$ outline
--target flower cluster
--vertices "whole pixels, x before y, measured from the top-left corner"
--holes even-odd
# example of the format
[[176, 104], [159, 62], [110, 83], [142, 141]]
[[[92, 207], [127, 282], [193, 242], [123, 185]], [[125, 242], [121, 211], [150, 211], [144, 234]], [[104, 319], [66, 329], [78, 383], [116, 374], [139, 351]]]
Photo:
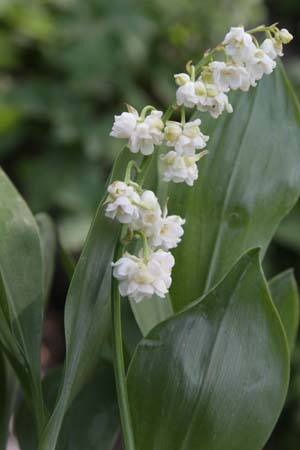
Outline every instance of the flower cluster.
[[114, 264], [114, 275], [120, 282], [120, 291], [122, 296], [129, 296], [137, 302], [154, 294], [164, 297], [168, 291], [171, 281], [171, 270], [174, 264], [174, 258], [168, 250], [176, 247], [180, 241], [183, 234], [183, 226], [185, 222], [180, 216], [174, 215], [167, 216], [167, 208], [162, 212], [158, 200], [153, 192], [149, 190], [142, 190], [137, 184], [130, 182], [115, 181], [109, 186], [105, 212], [106, 216], [127, 225], [131, 233], [142, 236], [144, 250], [139, 257], [127, 253]]
[[[113, 137], [127, 140], [127, 146], [132, 153], [140, 153], [145, 156], [153, 154], [155, 147], [162, 144], [170, 150], [161, 157], [162, 177], [165, 182], [185, 183], [191, 187], [198, 178], [198, 168], [197, 163], [207, 152], [205, 148], [209, 139], [200, 129], [201, 119], [186, 121], [186, 108], [195, 108], [199, 111], [209, 113], [213, 118], [217, 118], [224, 112], [232, 113], [233, 109], [228, 97], [230, 90], [238, 90], [246, 91], [255, 86], [264, 74], [271, 74], [276, 66], [276, 58], [283, 55], [283, 44], [289, 43], [293, 37], [286, 29], [278, 29], [275, 24], [268, 27], [261, 26], [247, 32], [241, 27], [232, 27], [220, 45], [205, 54], [199, 68], [187, 63], [187, 73], [175, 74], [175, 80], [178, 87], [176, 94], [176, 103], [163, 114], [151, 106], [146, 106], [139, 115], [136, 109], [128, 105], [128, 111], [115, 117], [111, 133]], [[128, 175], [134, 163], [132, 162], [127, 166], [125, 181], [115, 181], [109, 186], [105, 212], [106, 216], [125, 225], [130, 242], [133, 237], [141, 237], [143, 245], [137, 256], [126, 251], [119, 260], [112, 264], [114, 277], [119, 280], [119, 289], [122, 296], [128, 296], [137, 302], [155, 295], [165, 297], [171, 284], [171, 272], [175, 259], [169, 251], [178, 245], [183, 235], [183, 227], [185, 220], [175, 215], [168, 215], [166, 207], [163, 212], [157, 199], [152, 191], [142, 189], [140, 185], [132, 181]], [[260, 45], [254, 34], [262, 31], [267, 35]], [[174, 111], [181, 111], [181, 121], [169, 120]], [[213, 58], [218, 53], [224, 56], [219, 60]]]
[[[208, 65], [203, 67], [199, 77], [195, 80], [195, 69], [191, 66], [188, 67], [189, 74], [183, 73], [175, 75], [175, 80], [179, 87], [176, 94], [177, 104], [182, 105], [188, 108], [196, 108], [201, 111], [207, 111], [215, 118], [219, 117], [225, 110], [230, 113], [234, 110], [229, 102], [227, 94], [231, 90], [241, 89], [243, 91], [248, 91], [251, 86], [256, 86], [256, 82], [261, 79], [264, 74], [270, 74], [276, 66], [276, 58], [283, 55], [283, 44], [290, 42], [292, 36], [286, 29], [278, 30], [275, 26], [271, 26], [267, 31], [268, 36], [260, 46], [255, 38], [242, 27], [232, 27], [230, 31], [226, 35], [222, 44], [219, 48], [224, 53], [225, 61], [211, 61]], [[264, 27], [258, 27], [256, 31], [263, 31]]]

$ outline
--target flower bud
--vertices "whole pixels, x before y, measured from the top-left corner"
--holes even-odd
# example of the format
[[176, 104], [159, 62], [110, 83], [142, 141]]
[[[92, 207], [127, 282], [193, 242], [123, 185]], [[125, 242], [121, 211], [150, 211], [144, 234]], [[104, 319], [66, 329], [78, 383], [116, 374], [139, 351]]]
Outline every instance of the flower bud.
[[182, 86], [187, 83], [190, 79], [189, 75], [185, 73], [179, 73], [181, 74], [176, 74], [174, 75], [175, 81], [178, 86]]
[[287, 44], [291, 42], [293, 38], [293, 35], [286, 29], [284, 28], [280, 30], [276, 34], [275, 38], [279, 40], [284, 44]]
[[182, 128], [178, 122], [171, 121], [167, 121], [165, 129], [165, 137], [167, 141], [175, 142], [179, 137], [182, 133]]

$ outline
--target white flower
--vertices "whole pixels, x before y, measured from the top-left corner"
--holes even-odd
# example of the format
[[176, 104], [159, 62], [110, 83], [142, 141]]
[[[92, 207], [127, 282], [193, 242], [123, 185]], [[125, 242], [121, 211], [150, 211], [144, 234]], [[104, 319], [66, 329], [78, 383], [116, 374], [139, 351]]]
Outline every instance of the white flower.
[[120, 115], [116, 116], [114, 116], [114, 122], [110, 136], [118, 138], [130, 138], [136, 126], [138, 117], [138, 112], [134, 109], [132, 107], [131, 111], [133, 112], [124, 112]]
[[293, 36], [287, 29], [283, 28], [284, 29], [279, 30], [275, 37], [282, 41], [283, 44], [287, 44], [290, 43], [293, 38]]
[[134, 220], [138, 219], [139, 215], [138, 208], [134, 205], [132, 203], [127, 197], [119, 197], [113, 203], [108, 203], [106, 207], [105, 214], [109, 218], [118, 220], [121, 224], [129, 224]]
[[161, 248], [165, 250], [171, 249], [176, 247], [181, 240], [184, 233], [183, 226], [186, 221], [177, 215], [173, 215], [167, 216], [162, 217], [159, 224], [159, 229], [157, 233], [150, 239], [150, 243], [151, 247], [156, 248]]
[[153, 192], [149, 190], [145, 190], [140, 197], [139, 208], [139, 213], [137, 219], [133, 220], [130, 226], [132, 230], [139, 231], [143, 231], [146, 237], [151, 236], [157, 232], [159, 228], [159, 222], [162, 214], [160, 206], [157, 198]]
[[230, 32], [227, 33], [224, 39], [223, 43], [225, 46], [226, 53], [236, 62], [247, 62], [252, 55], [256, 48], [255, 44], [253, 42], [252, 38], [250, 34], [244, 31], [244, 27], [231, 27]]
[[138, 205], [140, 201], [140, 197], [138, 193], [134, 189], [134, 188], [121, 181], [115, 181], [108, 187], [108, 191], [109, 195], [105, 203], [106, 203], [105, 215], [110, 218], [118, 220], [121, 224], [129, 224], [138, 219], [139, 217], [139, 210]]
[[276, 59], [277, 56], [283, 56], [283, 53], [282, 48], [283, 50], [282, 42], [274, 39], [266, 38], [263, 42], [260, 47], [271, 59]]
[[190, 79], [188, 75], [187, 76], [189, 81], [187, 81], [177, 89], [176, 96], [176, 101], [178, 105], [183, 105], [189, 108], [193, 108], [197, 103], [198, 101], [197, 96], [195, 92], [195, 82], [190, 81]]
[[215, 84], [222, 92], [227, 92], [231, 89], [233, 90], [240, 89], [243, 91], [248, 91], [252, 82], [251, 78], [247, 70], [244, 66], [222, 62], [223, 61], [215, 61], [208, 64], [212, 72]]
[[166, 145], [170, 147], [174, 147], [178, 154], [187, 155], [194, 155], [196, 150], [205, 148], [209, 137], [203, 134], [200, 130], [199, 126], [201, 123], [201, 119], [197, 119], [186, 123], [183, 127], [180, 122], [170, 121], [166, 122], [165, 133]]
[[197, 109], [204, 112], [208, 111], [212, 117], [217, 118], [226, 110], [228, 113], [232, 113], [233, 111], [232, 105], [229, 102], [227, 95], [223, 91], [219, 90], [217, 86], [213, 84], [205, 84], [207, 95], [200, 98], [197, 105]]
[[162, 298], [165, 297], [171, 284], [171, 270], [175, 263], [174, 258], [171, 253], [161, 250], [152, 253], [148, 258], [142, 257], [137, 257], [126, 252], [119, 260], [112, 264], [114, 277], [119, 280], [119, 286], [120, 294], [124, 297], [128, 296], [135, 301], [139, 302], [144, 299], [152, 297], [155, 294]]
[[247, 68], [251, 77], [255, 80], [260, 80], [264, 74], [268, 74], [272, 73], [272, 72], [276, 66], [276, 62], [269, 57], [262, 49], [256, 49], [255, 53], [251, 60], [247, 66]]
[[193, 186], [194, 182], [198, 177], [198, 170], [196, 162], [201, 158], [201, 154], [190, 156], [183, 156], [174, 151], [170, 151], [165, 155], [161, 157], [163, 172], [163, 180], [167, 182], [172, 181], [176, 183], [184, 182], [190, 186]]
[[115, 199], [122, 196], [133, 197], [137, 198], [138, 197], [136, 192], [133, 186], [129, 185], [123, 181], [117, 181], [119, 180], [115, 181], [110, 185], [109, 186], [107, 190], [109, 194], [109, 198], [111, 199]]
[[136, 127], [130, 137], [128, 145], [131, 152], [136, 153], [140, 151], [143, 155], [149, 155], [153, 153], [154, 149], [154, 145], [158, 145], [161, 144], [163, 137], [162, 131], [164, 126], [163, 122], [161, 119], [162, 115], [162, 111], [151, 111], [150, 115], [147, 116], [144, 121], [138, 122]]
[[115, 116], [115, 120], [110, 135], [117, 138], [125, 138], [129, 139], [128, 146], [131, 152], [135, 153], [140, 152], [144, 155], [149, 155], [153, 153], [154, 149], [154, 145], [159, 145], [163, 139], [163, 132], [162, 132], [164, 125], [162, 119], [162, 112], [155, 110], [153, 111], [143, 119], [140, 118], [137, 111], [133, 107], [129, 106], [129, 112], [124, 112], [119, 116]]

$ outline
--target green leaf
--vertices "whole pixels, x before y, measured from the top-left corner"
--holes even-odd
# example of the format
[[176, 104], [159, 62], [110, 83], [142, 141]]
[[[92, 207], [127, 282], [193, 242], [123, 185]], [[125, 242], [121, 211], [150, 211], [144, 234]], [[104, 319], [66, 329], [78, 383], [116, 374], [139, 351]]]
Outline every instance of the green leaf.
[[[118, 409], [115, 388], [113, 370], [112, 366], [104, 362], [99, 365], [84, 388], [81, 390], [72, 403], [70, 408], [67, 413], [62, 428], [60, 438], [58, 444], [58, 449], [71, 450], [98, 450], [101, 446], [101, 450], [110, 450], [114, 447], [119, 431], [119, 422]], [[17, 410], [15, 421], [15, 430], [22, 449], [23, 450], [30, 450], [38, 448], [38, 442], [37, 435], [32, 415], [23, 399]], [[49, 410], [53, 409], [54, 404], [59, 390], [60, 381], [63, 374], [63, 369], [56, 369], [49, 374], [43, 382], [43, 387], [45, 398], [45, 403]]]
[[258, 250], [252, 250], [240, 259], [224, 279], [202, 299], [194, 303], [187, 309], [154, 328], [139, 344], [130, 366], [128, 376], [128, 388], [137, 449], [152, 450], [261, 450], [277, 420], [286, 396], [289, 374], [289, 355], [286, 338], [278, 314], [274, 307], [260, 266]]
[[15, 388], [16, 386], [15, 379], [7, 362], [0, 352], [0, 450], [6, 450], [7, 446], [7, 441], [9, 430], [9, 423], [12, 412], [13, 405], [15, 396]]
[[2, 170], [0, 170], [0, 299], [0, 337], [2, 345], [9, 360], [16, 372], [28, 398], [32, 402], [37, 414], [37, 418], [42, 424], [43, 416], [43, 407], [41, 395], [40, 368], [40, 350], [42, 319], [43, 289], [42, 258], [38, 228], [34, 218], [20, 195]]
[[270, 290], [273, 301], [278, 311], [284, 327], [291, 352], [293, 350], [296, 338], [299, 324], [299, 297], [297, 284], [292, 270], [288, 270], [274, 277], [269, 283]]
[[56, 233], [55, 226], [51, 218], [47, 214], [43, 213], [38, 213], [35, 217], [39, 230], [41, 245], [43, 264], [44, 286], [44, 301], [46, 302], [50, 292], [53, 277], [55, 268], [55, 264], [57, 248], [57, 238]]
[[[72, 401], [84, 384], [90, 373], [98, 362], [101, 346], [108, 335], [110, 324], [110, 301], [111, 263], [116, 243], [118, 240], [120, 227], [116, 222], [106, 218], [104, 214], [103, 202], [101, 202], [90, 230], [83, 250], [73, 276], [68, 293], [65, 311], [66, 359], [64, 377], [59, 397], [53, 413], [45, 430], [39, 450], [54, 450], [65, 414]], [[110, 181], [114, 179], [124, 179], [126, 165], [132, 157], [129, 151], [124, 150], [116, 162]]]
[[165, 298], [161, 298], [157, 296], [153, 296], [150, 301], [145, 301], [137, 303], [132, 300], [130, 302], [134, 315], [143, 336], [145, 336], [154, 326], [172, 316], [174, 313], [169, 294]]
[[[280, 221], [288, 212], [297, 200], [300, 190], [300, 129], [299, 108], [281, 65], [274, 73], [258, 82], [258, 86], [247, 93], [241, 92], [234, 93], [229, 97], [235, 111], [231, 114], [224, 114], [216, 120], [205, 114], [201, 115], [203, 132], [211, 137], [208, 144], [209, 155], [199, 162], [199, 178], [194, 187], [172, 184], [168, 184], [169, 210], [172, 214], [178, 214], [186, 219], [184, 239], [174, 253], [177, 263], [174, 270], [171, 292], [171, 298], [175, 311], [179, 310], [206, 292], [221, 279], [240, 255], [251, 247], [260, 246], [264, 252]], [[164, 190], [167, 186], [162, 182], [160, 188]]]

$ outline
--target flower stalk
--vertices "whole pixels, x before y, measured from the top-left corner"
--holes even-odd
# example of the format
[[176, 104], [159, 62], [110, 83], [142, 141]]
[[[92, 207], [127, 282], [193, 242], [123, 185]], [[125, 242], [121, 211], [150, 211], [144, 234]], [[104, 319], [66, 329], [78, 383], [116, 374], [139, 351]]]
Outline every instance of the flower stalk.
[[[123, 350], [122, 331], [121, 312], [120, 295], [118, 285], [118, 281], [112, 276], [111, 295], [112, 338], [113, 342], [113, 349], [114, 367], [117, 393], [123, 437], [125, 448], [127, 450], [135, 450], [135, 444], [131, 419], [131, 415], [126, 384], [126, 375], [125, 370]], [[115, 259], [117, 259], [123, 254], [123, 247], [120, 243], [116, 248]]]

